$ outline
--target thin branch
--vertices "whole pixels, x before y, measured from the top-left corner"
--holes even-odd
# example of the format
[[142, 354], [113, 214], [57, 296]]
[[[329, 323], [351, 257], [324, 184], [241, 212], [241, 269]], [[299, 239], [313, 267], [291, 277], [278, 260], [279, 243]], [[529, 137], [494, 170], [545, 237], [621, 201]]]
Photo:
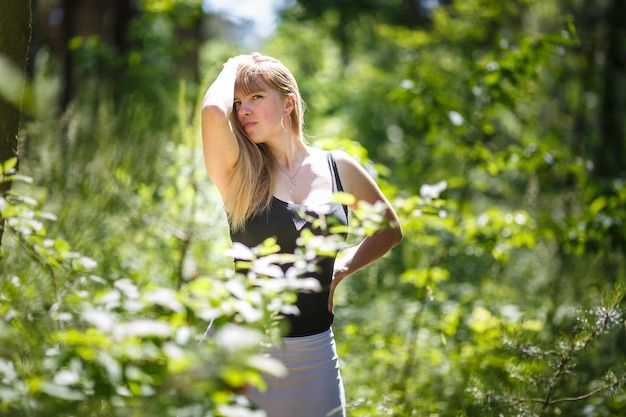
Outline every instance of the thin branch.
[[521, 402], [528, 402], [539, 403], [543, 404], [547, 406], [553, 405], [558, 403], [579, 401], [587, 399], [604, 391], [609, 390], [626, 382], [626, 376], [623, 376], [621, 379], [610, 384], [600, 387], [585, 394], [580, 395], [575, 397], [566, 397], [549, 400], [537, 398], [519, 398], [518, 401]]
[[57, 278], [53, 268], [34, 248], [32, 244], [17, 230], [11, 227], [6, 228], [12, 232], [17, 240], [25, 249], [28, 256], [33, 260], [35, 264], [39, 266], [44, 273], [50, 277], [50, 282], [51, 282], [54, 294], [54, 298], [57, 303], [61, 304], [61, 299], [56, 280]]
[[140, 218], [147, 224], [159, 227], [178, 239], [182, 241], [187, 240], [186, 232], [180, 228], [158, 217], [144, 214]]

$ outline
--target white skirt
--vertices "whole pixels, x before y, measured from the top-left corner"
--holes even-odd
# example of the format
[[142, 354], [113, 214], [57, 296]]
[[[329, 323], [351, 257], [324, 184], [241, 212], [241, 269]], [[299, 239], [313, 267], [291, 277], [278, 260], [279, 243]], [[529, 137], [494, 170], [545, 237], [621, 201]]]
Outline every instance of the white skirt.
[[266, 412], [267, 417], [345, 417], [345, 395], [339, 368], [339, 363], [332, 328], [322, 333], [311, 336], [283, 338], [283, 346], [268, 348], [268, 354], [277, 359], [287, 368], [288, 374], [281, 378], [264, 375], [264, 379], [268, 388], [264, 392], [254, 388], [249, 388], [246, 394], [250, 401]]

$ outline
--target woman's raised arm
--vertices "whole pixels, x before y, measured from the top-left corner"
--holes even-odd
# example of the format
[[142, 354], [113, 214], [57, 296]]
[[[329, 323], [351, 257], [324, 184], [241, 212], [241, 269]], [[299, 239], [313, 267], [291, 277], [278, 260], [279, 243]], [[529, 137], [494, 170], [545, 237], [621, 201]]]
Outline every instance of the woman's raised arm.
[[224, 200], [228, 191], [228, 181], [231, 171], [235, 165], [239, 154], [239, 148], [229, 117], [233, 109], [234, 93], [234, 88], [237, 71], [241, 58], [235, 57], [229, 59], [223, 66], [222, 71], [208, 89], [202, 101], [201, 120], [201, 131], [205, 163], [208, 174], [217, 187]]

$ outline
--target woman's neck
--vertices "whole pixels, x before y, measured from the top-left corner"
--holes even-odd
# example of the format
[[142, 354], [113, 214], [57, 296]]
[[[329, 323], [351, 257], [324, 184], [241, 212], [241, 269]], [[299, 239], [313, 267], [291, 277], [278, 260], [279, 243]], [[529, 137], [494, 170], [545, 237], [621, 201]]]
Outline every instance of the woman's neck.
[[270, 148], [278, 165], [279, 168], [287, 172], [291, 173], [300, 167], [309, 153], [308, 146], [298, 139], [291, 139], [283, 146]]

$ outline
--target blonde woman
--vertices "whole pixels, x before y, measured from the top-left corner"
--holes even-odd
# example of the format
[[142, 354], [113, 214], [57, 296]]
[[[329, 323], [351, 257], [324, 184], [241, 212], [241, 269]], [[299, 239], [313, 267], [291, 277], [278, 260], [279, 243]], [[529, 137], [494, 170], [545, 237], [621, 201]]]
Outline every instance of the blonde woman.
[[286, 316], [290, 327], [281, 344], [269, 351], [287, 367], [288, 375], [283, 378], [266, 377], [267, 391], [249, 389], [247, 394], [250, 400], [271, 417], [308, 417], [345, 416], [345, 399], [332, 330], [334, 289], [343, 279], [381, 257], [402, 240], [402, 232], [395, 212], [375, 182], [358, 162], [343, 151], [328, 152], [309, 146], [305, 141], [303, 131], [304, 104], [294, 76], [281, 62], [274, 58], [254, 53], [230, 58], [206, 93], [202, 105], [202, 138], [206, 170], [222, 196], [230, 228], [232, 241], [254, 247], [269, 237], [275, 237], [283, 253], [293, 253], [302, 228], [312, 228], [310, 223], [299, 215], [304, 207], [308, 215], [323, 215], [345, 225], [348, 219], [348, 208], [330, 201], [334, 192], [343, 191], [355, 197], [354, 209], [360, 200], [370, 203], [383, 202], [386, 206], [386, 216], [393, 226], [382, 228], [345, 252], [340, 258], [320, 257], [316, 263], [319, 272], [313, 275], [320, 281], [323, 291], [299, 294], [296, 305], [301, 314]]

